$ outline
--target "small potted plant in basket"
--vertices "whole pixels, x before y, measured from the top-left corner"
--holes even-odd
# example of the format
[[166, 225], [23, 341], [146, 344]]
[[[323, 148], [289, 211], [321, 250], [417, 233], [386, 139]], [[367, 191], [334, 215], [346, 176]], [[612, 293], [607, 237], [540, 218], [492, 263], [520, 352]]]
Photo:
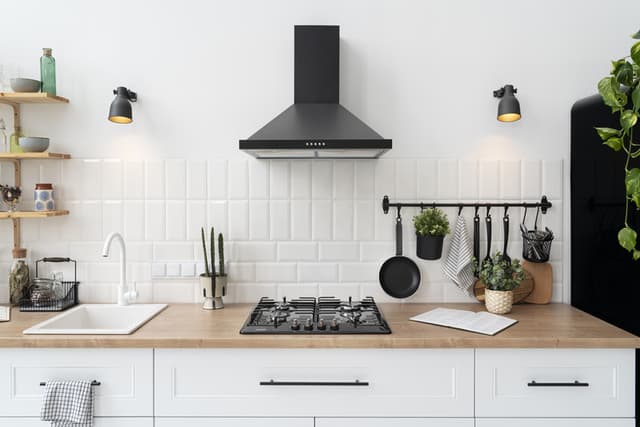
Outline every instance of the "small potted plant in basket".
[[450, 231], [450, 227], [447, 215], [440, 208], [434, 207], [423, 210], [413, 218], [416, 234], [416, 253], [419, 258], [430, 260], [436, 260], [441, 258], [444, 238]]
[[511, 260], [503, 256], [500, 252], [496, 252], [494, 256], [488, 259], [484, 260], [480, 268], [479, 277], [484, 284], [485, 288], [485, 304], [488, 311], [495, 314], [505, 314], [511, 311], [513, 303], [513, 290], [524, 280], [525, 274], [522, 265], [518, 259]]

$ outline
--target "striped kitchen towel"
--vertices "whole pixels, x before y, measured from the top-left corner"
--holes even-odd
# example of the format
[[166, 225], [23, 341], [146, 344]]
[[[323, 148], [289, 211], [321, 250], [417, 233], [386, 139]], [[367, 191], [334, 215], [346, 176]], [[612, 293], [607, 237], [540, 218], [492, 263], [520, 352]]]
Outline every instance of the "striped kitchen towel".
[[46, 421], [51, 421], [51, 426], [56, 427], [93, 427], [94, 399], [91, 381], [47, 381], [46, 388], [43, 399], [41, 414], [41, 420]]
[[473, 272], [473, 246], [468, 234], [464, 217], [461, 215], [458, 216], [454, 232], [446, 259], [442, 266], [444, 274], [450, 279], [462, 290], [471, 294], [475, 278]]

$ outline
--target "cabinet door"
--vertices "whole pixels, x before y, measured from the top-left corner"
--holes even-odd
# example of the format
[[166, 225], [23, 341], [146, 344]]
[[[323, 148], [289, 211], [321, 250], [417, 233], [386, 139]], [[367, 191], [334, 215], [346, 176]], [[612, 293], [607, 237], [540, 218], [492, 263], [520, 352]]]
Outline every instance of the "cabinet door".
[[634, 418], [635, 388], [635, 350], [628, 349], [477, 349], [476, 354], [476, 416], [482, 418], [514, 417], [520, 418]]
[[157, 349], [155, 355], [156, 416], [264, 417], [473, 417], [473, 349], [189, 349]]
[[[143, 418], [139, 417], [135, 418], [94, 418], [94, 427], [153, 427], [153, 417]], [[42, 421], [37, 418], [0, 418], [0, 427], [49, 427], [52, 423]]]
[[44, 389], [39, 383], [51, 380], [96, 380], [102, 384], [94, 387], [95, 399], [95, 415], [120, 417], [153, 416], [153, 350], [149, 349], [1, 349], [0, 354], [0, 391], [0, 416], [39, 417]]
[[635, 419], [604, 419], [600, 418], [592, 419], [585, 418], [579, 419], [553, 419], [549, 418], [541, 419], [506, 419], [476, 419], [476, 427], [635, 427]]
[[314, 418], [173, 418], [155, 418], [155, 427], [314, 427]]
[[316, 418], [315, 427], [474, 427], [474, 418], [463, 419], [443, 418]]

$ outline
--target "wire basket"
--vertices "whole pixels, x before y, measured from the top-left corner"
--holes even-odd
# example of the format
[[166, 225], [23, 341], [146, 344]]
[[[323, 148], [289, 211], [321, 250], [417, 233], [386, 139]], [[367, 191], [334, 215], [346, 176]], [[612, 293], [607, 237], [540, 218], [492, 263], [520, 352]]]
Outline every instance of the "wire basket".
[[[77, 266], [76, 261], [69, 258], [63, 258], [55, 257], [53, 258], [44, 258], [36, 261], [36, 277], [32, 282], [25, 296], [20, 302], [20, 312], [51, 312], [62, 311], [78, 304], [78, 295]], [[38, 264], [41, 262], [52, 263], [70, 262], [74, 262], [74, 281], [59, 281], [48, 279], [39, 278], [38, 273]]]
[[538, 224], [539, 208], [537, 209], [534, 225], [534, 230], [528, 230], [525, 225], [526, 215], [526, 209], [521, 229], [523, 241], [523, 258], [528, 261], [535, 263], [543, 263], [549, 260], [552, 242], [554, 238], [553, 232], [547, 228], [543, 231], [538, 230], [537, 226]]

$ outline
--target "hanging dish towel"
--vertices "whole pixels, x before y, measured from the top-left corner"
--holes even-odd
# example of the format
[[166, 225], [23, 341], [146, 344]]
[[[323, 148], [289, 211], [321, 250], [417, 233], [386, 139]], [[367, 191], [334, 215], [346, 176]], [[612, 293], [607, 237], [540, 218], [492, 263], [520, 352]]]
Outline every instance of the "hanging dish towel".
[[41, 420], [46, 421], [51, 421], [51, 426], [56, 427], [93, 427], [94, 401], [91, 381], [48, 381], [43, 399], [41, 414]]
[[465, 218], [459, 214], [458, 216], [454, 232], [446, 259], [443, 265], [443, 273], [450, 279], [462, 290], [471, 294], [475, 278], [473, 272], [473, 246], [470, 240], [466, 226]]

